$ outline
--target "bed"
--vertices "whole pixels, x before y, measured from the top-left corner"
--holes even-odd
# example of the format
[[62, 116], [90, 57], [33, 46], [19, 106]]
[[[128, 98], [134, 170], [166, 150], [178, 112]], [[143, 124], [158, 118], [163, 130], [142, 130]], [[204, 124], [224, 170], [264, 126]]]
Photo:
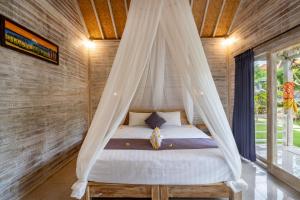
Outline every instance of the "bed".
[[[98, 158], [89, 175], [89, 181], [86, 193], [86, 199], [93, 197], [113, 197], [144, 198], [151, 198], [154, 200], [166, 200], [170, 197], [210, 198], [221, 197], [228, 197], [231, 199], [241, 199], [241, 193], [235, 193], [223, 183], [232, 179], [232, 174], [223, 157], [221, 151], [217, 148], [204, 148], [202, 149], [183, 149], [161, 150], [157, 151], [153, 150], [104, 149], [102, 153]], [[164, 126], [160, 129], [164, 139], [169, 138], [211, 138], [195, 126], [187, 125], [183, 119], [184, 125], [180, 126]], [[130, 138], [141, 139], [148, 139], [153, 130], [145, 126], [131, 127], [123, 124], [114, 135], [112, 139], [126, 139]], [[185, 114], [181, 114], [183, 118]]]

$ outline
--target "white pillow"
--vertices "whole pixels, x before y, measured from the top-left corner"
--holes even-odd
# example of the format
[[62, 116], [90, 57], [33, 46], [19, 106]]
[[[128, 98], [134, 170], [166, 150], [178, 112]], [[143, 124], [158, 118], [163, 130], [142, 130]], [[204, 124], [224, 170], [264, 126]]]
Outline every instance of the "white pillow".
[[141, 113], [129, 112], [129, 126], [141, 126], [146, 125], [145, 120], [152, 114], [150, 113]]
[[158, 115], [164, 119], [165, 119], [166, 123], [162, 124], [165, 125], [170, 125], [177, 126], [181, 126], [181, 121], [180, 112], [176, 111], [178, 112], [157, 112]]

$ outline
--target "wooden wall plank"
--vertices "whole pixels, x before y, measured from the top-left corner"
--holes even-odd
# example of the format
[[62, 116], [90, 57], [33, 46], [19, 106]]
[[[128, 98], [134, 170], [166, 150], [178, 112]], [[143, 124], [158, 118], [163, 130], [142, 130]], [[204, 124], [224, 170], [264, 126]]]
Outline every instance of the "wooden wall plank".
[[231, 24], [233, 20], [235, 14], [239, 5], [240, 0], [226, 0], [225, 5], [223, 11], [223, 12], [221, 15], [219, 24], [218, 24], [215, 36], [219, 37], [222, 36], [226, 36], [229, 30]]
[[[228, 108], [228, 89], [227, 91], [228, 83], [228, 78], [227, 57], [227, 51], [221, 43], [225, 40], [222, 38], [202, 38], [201, 40], [210, 68], [216, 86], [225, 111], [228, 116], [227, 110], [228, 112], [227, 106]], [[200, 122], [200, 116], [199, 114], [195, 117], [198, 117], [198, 122]]]
[[88, 89], [88, 55], [86, 49], [82, 47], [81, 41], [86, 37], [78, 13], [72, 13], [76, 11], [75, 1], [64, 1], [48, 0], [43, 1], [33, 0], [24, 1], [0, 1], [0, 13], [14, 20], [59, 45], [60, 55], [60, 65], [54, 65], [0, 46], [0, 144], [0, 199], [19, 199], [34, 186], [47, 178], [65, 163], [66, 159], [78, 151], [78, 147], [87, 131], [88, 103], [87, 93]]
[[93, 8], [90, 0], [78, 0], [78, 3], [81, 11], [88, 30], [91, 38], [100, 38], [102, 37], [98, 26], [95, 14], [93, 10]]
[[229, 63], [229, 70], [230, 74], [229, 79], [230, 115], [230, 119], [232, 119], [232, 112], [234, 100], [234, 73], [235, 71], [234, 56], [239, 54], [248, 49], [253, 47], [258, 44], [271, 38], [299, 24], [300, 24], [300, 0], [274, 0], [270, 1], [266, 0], [242, 0], [241, 4], [232, 26], [232, 30], [230, 36], [236, 38], [236, 43], [230, 48]]
[[92, 118], [99, 102], [102, 93], [106, 82], [110, 72], [113, 61], [119, 45], [119, 41], [96, 41], [96, 48], [92, 51], [90, 53], [90, 85], [91, 95], [90, 100], [91, 110], [90, 117]]
[[204, 37], [212, 37], [213, 35], [214, 29], [218, 19], [218, 17], [222, 7], [223, 0], [210, 0], [209, 3], [207, 13], [205, 19], [203, 30], [201, 36]]
[[105, 40], [106, 39], [115, 39], [115, 34], [112, 21], [107, 0], [94, 0], [96, 9], [97, 11], [102, 28]]
[[124, 30], [127, 17], [126, 14], [126, 10], [124, 2], [124, 0], [111, 0], [111, 4], [114, 18], [117, 31], [118, 37], [119, 38], [121, 38], [122, 35]]
[[77, 27], [78, 30], [84, 30], [84, 25], [81, 23], [80, 16], [78, 15], [76, 6], [75, 6], [73, 1], [69, 1], [53, 0], [49, 1], [49, 0], [47, 2], [62, 15], [67, 19], [73, 24]]

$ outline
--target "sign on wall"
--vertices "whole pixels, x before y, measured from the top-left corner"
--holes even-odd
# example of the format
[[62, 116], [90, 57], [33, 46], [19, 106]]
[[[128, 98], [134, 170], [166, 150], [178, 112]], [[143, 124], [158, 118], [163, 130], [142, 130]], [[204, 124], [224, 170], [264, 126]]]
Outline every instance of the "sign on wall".
[[53, 43], [48, 40], [13, 21], [1, 15], [0, 16], [0, 44], [3, 46], [17, 51], [46, 61], [55, 64], [59, 65], [59, 47]]

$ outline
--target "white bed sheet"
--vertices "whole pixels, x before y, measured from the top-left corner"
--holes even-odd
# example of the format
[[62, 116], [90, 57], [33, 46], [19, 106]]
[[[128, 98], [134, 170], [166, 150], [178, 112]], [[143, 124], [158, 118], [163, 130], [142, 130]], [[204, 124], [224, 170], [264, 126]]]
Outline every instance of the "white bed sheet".
[[[97, 160], [90, 173], [88, 180], [92, 181], [110, 183], [143, 184], [165, 184], [184, 185], [207, 184], [233, 180], [232, 174], [221, 152], [218, 148], [213, 148], [209, 149], [198, 149], [176, 150], [162, 150], [158, 151], [152, 150], [104, 150]], [[165, 138], [208, 138], [208, 136], [196, 127], [186, 126], [177, 127], [173, 126], [164, 126], [161, 130], [161, 134]], [[114, 138], [149, 138], [153, 130], [146, 127], [137, 127], [121, 126], [113, 137]]]

